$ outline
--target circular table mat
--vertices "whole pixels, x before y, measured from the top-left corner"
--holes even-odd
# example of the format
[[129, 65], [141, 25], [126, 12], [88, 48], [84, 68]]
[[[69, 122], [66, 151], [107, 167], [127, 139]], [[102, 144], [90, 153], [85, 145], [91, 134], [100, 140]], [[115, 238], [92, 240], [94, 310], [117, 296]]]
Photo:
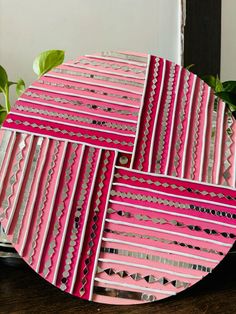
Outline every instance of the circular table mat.
[[236, 198], [235, 179], [236, 167], [235, 122], [222, 101], [216, 100], [212, 89], [196, 76], [180, 66], [159, 57], [136, 53], [111, 51], [95, 55], [87, 55], [61, 65], [34, 82], [17, 101], [5, 121], [0, 133], [1, 150], [0, 155], [0, 207], [1, 221], [7, 235], [22, 258], [45, 279], [62, 290], [84, 299], [113, 304], [136, 304], [158, 300], [171, 296], [191, 286], [210, 273], [225, 256], [235, 241]]

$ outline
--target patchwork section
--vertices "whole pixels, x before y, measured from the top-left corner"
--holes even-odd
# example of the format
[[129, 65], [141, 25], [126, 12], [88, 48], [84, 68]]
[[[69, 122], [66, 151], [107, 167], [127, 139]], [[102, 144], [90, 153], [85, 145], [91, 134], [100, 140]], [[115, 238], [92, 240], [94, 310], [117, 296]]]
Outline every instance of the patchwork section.
[[236, 170], [235, 159], [235, 132], [236, 124], [230, 113], [223, 102], [215, 97], [211, 88], [195, 75], [173, 63], [151, 55], [148, 79], [142, 106], [140, 111], [135, 148], [131, 165], [132, 169], [173, 176], [203, 182], [235, 187], [235, 174]]
[[36, 272], [61, 289], [88, 300], [90, 293], [92, 275], [96, 266], [96, 259], [99, 252], [100, 240], [107, 207], [108, 197], [115, 164], [117, 156], [115, 152], [63, 141], [54, 140], [18, 132], [2, 131], [3, 135], [2, 140], [4, 151], [0, 152], [6, 156], [0, 170], [2, 183], [6, 188], [1, 190], [0, 200], [1, 212], [1, 222], [8, 237], [20, 254]]
[[139, 171], [134, 171], [120, 167], [116, 167], [109, 201], [97, 271], [94, 281], [94, 290], [93, 301], [101, 301], [104, 297], [107, 301], [112, 297], [116, 297], [115, 304], [125, 303], [130, 304], [132, 299], [140, 302], [158, 300], [175, 294], [191, 286], [212, 271], [227, 253], [236, 239], [236, 208], [235, 204], [236, 194], [235, 189], [222, 189], [215, 185], [200, 184], [193, 181], [184, 180], [166, 176], [154, 175]]
[[106, 149], [117, 150], [128, 153], [132, 153], [136, 135], [136, 126], [147, 74], [147, 57], [143, 55], [136, 58], [143, 61], [133, 61], [132, 55], [126, 60], [127, 54], [121, 53], [112, 58], [99, 56], [82, 57], [75, 61], [65, 63], [54, 69], [32, 84], [17, 101], [4, 123], [4, 128], [52, 138], [61, 139]]

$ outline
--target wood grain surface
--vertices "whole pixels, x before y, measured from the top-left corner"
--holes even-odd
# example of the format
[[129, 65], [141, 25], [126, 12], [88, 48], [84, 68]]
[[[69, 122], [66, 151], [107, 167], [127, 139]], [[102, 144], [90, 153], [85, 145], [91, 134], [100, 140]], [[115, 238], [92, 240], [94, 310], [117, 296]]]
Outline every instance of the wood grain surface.
[[152, 314], [156, 313], [163, 314], [199, 314], [231, 314], [236, 313], [236, 273], [235, 269], [236, 261], [236, 254], [230, 253], [223, 261], [212, 273], [193, 287], [178, 295], [159, 302], [136, 306], [116, 306], [106, 305], [85, 301], [71, 296], [61, 291], [48, 283], [31, 270], [26, 264], [15, 266], [11, 266], [5, 263], [0, 258], [0, 314], [11, 313], [58, 313], [80, 313], [87, 314], [92, 313], [94, 314], [99, 313], [110, 314], [123, 313], [136, 314], [141, 313]]

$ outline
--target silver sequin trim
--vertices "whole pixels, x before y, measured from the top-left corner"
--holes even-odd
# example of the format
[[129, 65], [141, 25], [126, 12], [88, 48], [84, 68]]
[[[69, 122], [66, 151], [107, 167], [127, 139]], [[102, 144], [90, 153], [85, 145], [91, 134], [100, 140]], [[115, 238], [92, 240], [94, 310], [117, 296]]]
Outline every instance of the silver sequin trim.
[[143, 165], [144, 161], [145, 161], [144, 156], [146, 149], [147, 144], [146, 143], [148, 138], [151, 116], [154, 104], [154, 98], [156, 87], [158, 74], [159, 64], [159, 59], [157, 58], [155, 58], [155, 63], [153, 76], [151, 89], [150, 96], [148, 102], [148, 108], [145, 123], [145, 128], [142, 140], [142, 143], [140, 155], [141, 155], [139, 160], [138, 169], [141, 170], [143, 169]]
[[120, 79], [114, 77], [110, 77], [102, 75], [87, 73], [82, 72], [78, 71], [74, 71], [60, 68], [56, 68], [51, 72], [66, 74], [81, 77], [83, 77], [96, 80], [100, 80], [108, 82], [131, 86], [143, 88], [143, 83], [140, 83], [132, 80]]
[[6, 130], [4, 130], [3, 137], [1, 142], [0, 157], [0, 169], [1, 169], [3, 162], [7, 149], [12, 133], [13, 135], [12, 131]]
[[136, 132], [136, 127], [127, 125], [128, 124], [111, 123], [113, 122], [102, 121], [94, 119], [85, 118], [78, 116], [68, 114], [64, 113], [60, 113], [53, 111], [46, 110], [29, 107], [15, 104], [15, 109], [19, 110], [20, 111], [34, 113], [45, 115], [51, 117], [55, 117], [60, 118], [71, 121], [80, 122], [86, 123], [94, 125], [104, 126], [112, 129], [125, 130]]
[[161, 127], [160, 138], [159, 138], [157, 155], [156, 159], [155, 170], [156, 173], [160, 173], [161, 162], [164, 148], [167, 125], [169, 114], [170, 106], [172, 98], [173, 90], [174, 79], [176, 67], [176, 65], [172, 63], [170, 69], [169, 77], [167, 87], [167, 93], [166, 100], [164, 106], [163, 119], [162, 117]]
[[110, 57], [117, 58], [129, 61], [139, 62], [146, 63], [147, 61], [147, 57], [138, 56], [130, 54], [122, 53], [114, 51], [105, 51], [101, 53], [101, 56], [106, 57]]
[[116, 113], [122, 115], [131, 115], [136, 117], [138, 116], [138, 112], [126, 110], [116, 109], [107, 106], [103, 106], [93, 103], [85, 103], [81, 100], [76, 100], [68, 99], [60, 97], [53, 97], [47, 94], [41, 94], [33, 92], [27, 91], [23, 95], [29, 96], [33, 98], [37, 98], [48, 101], [54, 101], [61, 104], [71, 104], [77, 106], [85, 107], [92, 110], [101, 110], [107, 113]]
[[208, 168], [208, 177], [207, 182], [212, 183], [212, 179], [214, 159], [214, 154], [215, 150], [214, 147], [216, 139], [216, 127], [217, 113], [214, 109], [212, 112], [212, 126], [211, 130], [210, 145], [209, 155]]
[[67, 134], [71, 136], [82, 137], [86, 139], [99, 140], [100, 142], [104, 142], [109, 143], [119, 144], [123, 146], [127, 146], [132, 147], [133, 145], [133, 143], [124, 141], [114, 140], [110, 139], [110, 138], [98, 137], [95, 135], [81, 134], [83, 133], [78, 132], [76, 133], [74, 132], [52, 127], [43, 125], [42, 124], [32, 123], [32, 124], [26, 121], [14, 120], [9, 118], [5, 121], [9, 123], [14, 123], [17, 125], [22, 125], [29, 126], [43, 130], [52, 131], [58, 133]]
[[215, 250], [201, 247], [186, 243], [174, 240], [167, 239], [154, 236], [152, 236], [144, 234], [139, 234], [131, 232], [118, 231], [105, 228], [104, 231], [106, 233], [110, 233], [119, 235], [127, 237], [132, 237], [142, 239], [147, 239], [163, 243], [174, 245], [176, 245], [190, 249], [194, 249], [195, 250], [213, 254], [220, 255], [224, 255], [224, 253], [220, 251]]
[[37, 216], [36, 226], [34, 232], [31, 244], [31, 247], [29, 255], [28, 262], [31, 265], [33, 262], [33, 256], [34, 256], [38, 238], [43, 215], [46, 202], [49, 191], [51, 179], [54, 172], [54, 169], [58, 155], [59, 149], [59, 141], [53, 141], [54, 145], [54, 149], [52, 159], [50, 164], [50, 168], [47, 175], [46, 181], [45, 183], [39, 210]]
[[65, 263], [61, 281], [60, 289], [64, 291], [67, 289], [67, 283], [70, 272], [72, 265], [72, 260], [74, 256], [75, 251], [74, 247], [78, 244], [78, 232], [81, 227], [80, 222], [82, 212], [88, 191], [88, 185], [92, 172], [92, 167], [93, 161], [95, 154], [96, 149], [91, 147], [88, 151], [88, 156], [87, 161], [85, 165], [85, 172], [81, 187], [80, 195], [78, 195], [75, 214], [74, 217], [74, 221], [70, 236], [69, 248], [68, 248], [66, 256], [66, 263]]
[[128, 277], [134, 280], [134, 281], [138, 281], [143, 280], [150, 284], [154, 283], [158, 283], [162, 285], [166, 285], [171, 284], [173, 287], [178, 288], [182, 288], [182, 287], [186, 288], [190, 286], [191, 284], [187, 282], [185, 282], [178, 280], [171, 280], [165, 277], [157, 277], [151, 274], [149, 275], [143, 275], [139, 273], [131, 273], [125, 270], [116, 270], [112, 268], [106, 268], [104, 269], [100, 267], [98, 267], [97, 272], [98, 273], [96, 274], [105, 273], [109, 276], [112, 276], [117, 275], [121, 278], [126, 278]]
[[195, 172], [196, 168], [196, 164], [195, 166], [196, 161], [198, 145], [199, 131], [200, 119], [200, 114], [202, 106], [202, 102], [204, 87], [204, 83], [201, 79], [200, 82], [200, 90], [198, 94], [198, 100], [197, 104], [195, 121], [194, 125], [193, 142], [192, 155], [191, 159], [190, 174], [190, 179], [194, 179]]
[[106, 287], [96, 286], [94, 288], [94, 293], [100, 295], [108, 296], [108, 297], [128, 299], [144, 301], [148, 302], [152, 302], [156, 300], [156, 297], [153, 295], [147, 294], [145, 293], [132, 291], [115, 289]]
[[126, 193], [113, 190], [111, 192], [111, 196], [116, 196], [120, 197], [124, 199], [126, 198], [136, 200], [142, 201], [146, 201], [151, 203], [155, 203], [162, 204], [166, 206], [169, 206], [177, 208], [188, 209], [213, 215], [214, 216], [225, 217], [231, 219], [236, 219], [236, 214], [229, 213], [203, 207], [196, 206], [191, 204], [185, 204], [178, 202], [172, 201], [165, 199], [149, 196], [141, 194], [135, 194], [128, 192]]
[[226, 131], [225, 150], [225, 154], [223, 162], [223, 184], [224, 186], [228, 186], [230, 185], [228, 180], [230, 179], [230, 169], [231, 167], [230, 158], [232, 155], [231, 149], [231, 145], [233, 144], [232, 138], [233, 134], [233, 132], [232, 128], [234, 123], [231, 113], [229, 114], [230, 113], [226, 111], [227, 116], [226, 121], [227, 127]]
[[[36, 82], [45, 85], [47, 85], [62, 88], [64, 88], [68, 90], [72, 89], [75, 90], [92, 93], [92, 94], [96, 94], [109, 97], [125, 100], [138, 102], [139, 103], [140, 102], [140, 98], [129, 96], [121, 94], [117, 94], [103, 91], [104, 90], [98, 90], [94, 88], [82, 87], [69, 84], [57, 83], [56, 83], [49, 81], [41, 80], [39, 80]], [[55, 91], [50, 91], [56, 93], [56, 89]]]
[[189, 187], [185, 187], [180, 185], [172, 184], [170, 184], [166, 182], [163, 183], [159, 181], [150, 179], [151, 178], [147, 179], [147, 180], [141, 177], [139, 178], [135, 176], [122, 175], [118, 173], [117, 172], [114, 176], [119, 179], [120, 178], [121, 178], [125, 180], [130, 180], [134, 182], [146, 183], [149, 185], [161, 186], [165, 188], [171, 188], [175, 190], [177, 189], [178, 190], [182, 192], [184, 191], [186, 192], [193, 193], [197, 195], [201, 195], [205, 196], [208, 195], [212, 197], [217, 197], [221, 199], [224, 198], [228, 200], [236, 200], [236, 197], [231, 196], [223, 193], [218, 193], [212, 192], [214, 191], [209, 192], [205, 190], [194, 189]]
[[189, 88], [189, 84], [190, 72], [186, 72], [184, 79], [183, 96], [181, 102], [181, 107], [179, 117], [180, 115], [180, 120], [178, 125], [177, 128], [177, 137], [175, 146], [174, 163], [174, 169], [172, 173], [173, 176], [177, 176], [177, 169], [179, 165], [179, 161], [180, 157], [179, 153], [182, 142], [182, 140], [181, 135], [182, 137], [183, 124], [186, 112], [185, 113], [187, 101], [187, 96]]
[[107, 167], [109, 162], [109, 158], [111, 154], [110, 151], [106, 151], [105, 156], [103, 163], [102, 171], [99, 184], [98, 185], [97, 197], [95, 203], [95, 208], [94, 208], [92, 221], [94, 222], [92, 226], [92, 231], [90, 235], [89, 244], [88, 242], [89, 249], [88, 249], [84, 267], [83, 272], [84, 275], [82, 279], [82, 285], [79, 292], [81, 297], [85, 292], [85, 287], [87, 283], [87, 278], [88, 266], [90, 263], [90, 259], [93, 253], [92, 250], [93, 245], [94, 247], [94, 241], [93, 241], [96, 235], [97, 223], [98, 218], [98, 214], [100, 210], [99, 207], [101, 203], [102, 189], [103, 191], [104, 186], [104, 182], [106, 178], [106, 173], [108, 169]]
[[1, 219], [7, 217], [7, 212], [10, 206], [10, 199], [12, 196], [14, 191], [13, 190], [15, 185], [17, 181], [17, 176], [20, 170], [20, 164], [23, 158], [23, 151], [26, 146], [26, 141], [25, 143], [26, 138], [26, 134], [20, 134], [22, 135], [17, 135], [21, 138], [19, 143], [18, 146], [18, 150], [13, 168], [12, 169], [12, 173], [8, 183], [8, 188], [7, 186], [5, 197], [2, 203], [2, 206], [3, 212], [0, 217]]
[[147, 71], [139, 68], [134, 68], [129, 66], [123, 65], [122, 66], [114, 63], [110, 63], [106, 62], [92, 60], [86, 59], [81, 59], [77, 61], [76, 60], [75, 64], [89, 65], [96, 66], [100, 66], [104, 68], [110, 68], [113, 70], [120, 70], [126, 72], [131, 72], [137, 74], [144, 74], [144, 76], [146, 72]]
[[169, 224], [176, 227], [181, 227], [181, 228], [185, 227], [192, 231], [203, 232], [209, 235], [219, 235], [224, 237], [225, 238], [232, 238], [232, 239], [236, 238], [236, 235], [232, 233], [224, 232], [220, 232], [216, 230], [207, 228], [205, 229], [199, 226], [193, 225], [187, 225], [179, 221], [172, 219], [174, 220], [168, 220], [163, 218], [151, 217], [147, 215], [139, 214], [133, 214], [129, 212], [121, 210], [115, 210], [109, 207], [108, 212], [110, 214], [114, 214], [114, 213], [122, 217], [129, 218], [134, 218], [139, 221], [150, 221], [156, 224], [164, 225], [165, 224]]
[[50, 271], [50, 269], [52, 265], [52, 259], [55, 253], [56, 241], [58, 235], [60, 231], [60, 219], [65, 209], [65, 202], [68, 198], [69, 187], [68, 187], [71, 180], [72, 168], [73, 167], [76, 155], [76, 150], [78, 146], [78, 144], [72, 144], [73, 151], [70, 155], [69, 159], [68, 166], [65, 173], [65, 182], [63, 183], [62, 198], [60, 202], [60, 203], [56, 209], [56, 221], [53, 227], [53, 234], [50, 240], [49, 248], [48, 253], [48, 258], [44, 266], [43, 274], [45, 278], [47, 277]]
[[177, 267], [195, 270], [209, 273], [213, 270], [209, 267], [198, 264], [189, 263], [170, 259], [155, 255], [151, 255], [146, 253], [136, 252], [120, 249], [101, 247], [101, 252], [107, 253], [114, 254], [141, 259], [157, 262]]
[[21, 230], [23, 220], [25, 213], [26, 208], [29, 198], [33, 180], [38, 162], [43, 141], [43, 137], [39, 137], [37, 140], [36, 146], [30, 170], [25, 189], [22, 202], [21, 201], [20, 208], [18, 218], [14, 231], [13, 236], [13, 243], [17, 243], [18, 242], [19, 234]]

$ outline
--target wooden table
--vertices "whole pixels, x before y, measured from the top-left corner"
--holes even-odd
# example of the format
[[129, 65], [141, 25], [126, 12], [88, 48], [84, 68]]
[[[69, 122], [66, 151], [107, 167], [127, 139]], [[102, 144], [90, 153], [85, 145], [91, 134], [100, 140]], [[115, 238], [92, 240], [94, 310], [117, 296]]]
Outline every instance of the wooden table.
[[191, 288], [180, 294], [162, 301], [156, 302], [150, 304], [135, 306], [116, 306], [106, 305], [85, 301], [71, 296], [61, 291], [48, 283], [31, 270], [26, 264], [19, 266], [9, 266], [0, 259], [0, 314], [11, 313], [57, 313], [81, 313], [85, 314], [90, 313], [96, 314], [97, 313], [111, 314], [122, 313], [136, 314], [141, 313], [150, 314], [154, 313], [167, 314], [175, 313], [176, 314], [204, 314], [208, 313], [213, 314], [231, 314], [236, 313], [236, 253], [231, 253], [225, 259], [214, 271], [203, 280]]

